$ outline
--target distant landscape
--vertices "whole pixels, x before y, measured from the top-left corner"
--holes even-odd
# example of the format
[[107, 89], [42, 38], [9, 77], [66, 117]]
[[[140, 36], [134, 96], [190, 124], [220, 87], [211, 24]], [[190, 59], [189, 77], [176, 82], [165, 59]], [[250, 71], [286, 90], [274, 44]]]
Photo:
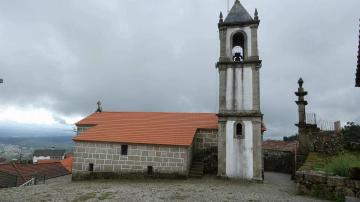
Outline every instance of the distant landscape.
[[24, 124], [20, 125], [12, 123], [5, 126], [4, 124], [0, 124], [0, 157], [5, 158], [8, 160], [12, 160], [21, 158], [23, 160], [27, 160], [32, 159], [32, 154], [35, 149], [57, 148], [61, 148], [66, 149], [69, 153], [72, 149], [73, 143], [72, 138], [74, 137], [75, 133], [72, 125], [61, 125], [53, 127], [40, 127], [32, 125], [28, 125]]

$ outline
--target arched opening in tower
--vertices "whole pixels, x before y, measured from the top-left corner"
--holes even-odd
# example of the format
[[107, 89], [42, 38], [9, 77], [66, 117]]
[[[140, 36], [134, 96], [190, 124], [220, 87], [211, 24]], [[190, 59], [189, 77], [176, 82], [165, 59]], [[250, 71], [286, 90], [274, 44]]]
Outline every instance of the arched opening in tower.
[[245, 38], [243, 34], [241, 33], [237, 33], [233, 36], [232, 43], [232, 51], [233, 61], [238, 62], [242, 61], [244, 60], [245, 52]]

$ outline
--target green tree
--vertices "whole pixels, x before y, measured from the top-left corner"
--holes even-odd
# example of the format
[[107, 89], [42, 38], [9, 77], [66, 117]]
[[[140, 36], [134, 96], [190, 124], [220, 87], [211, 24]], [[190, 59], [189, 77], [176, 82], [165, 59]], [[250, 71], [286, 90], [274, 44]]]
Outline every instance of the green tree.
[[342, 130], [343, 138], [344, 136], [344, 141], [360, 142], [360, 125], [356, 124], [353, 122], [347, 122], [347, 123]]

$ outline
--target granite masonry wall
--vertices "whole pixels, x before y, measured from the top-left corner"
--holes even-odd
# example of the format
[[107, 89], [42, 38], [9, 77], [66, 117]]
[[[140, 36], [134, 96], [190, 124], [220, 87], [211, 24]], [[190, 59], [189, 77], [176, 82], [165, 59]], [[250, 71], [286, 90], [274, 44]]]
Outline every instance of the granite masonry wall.
[[[77, 178], [81, 179], [80, 175], [87, 175], [90, 173], [95, 173], [99, 172], [106, 173], [113, 173], [122, 175], [131, 174], [147, 174], [148, 170], [148, 166], [152, 166], [153, 172], [155, 175], [160, 174], [172, 174], [182, 176], [187, 176], [191, 162], [192, 152], [191, 147], [179, 146], [144, 145], [140, 144], [128, 144], [128, 148], [127, 155], [121, 155], [121, 148], [123, 144], [115, 143], [86, 142], [82, 141], [77, 141], [74, 146], [73, 167], [73, 178]], [[89, 172], [90, 163], [93, 163], [93, 172]]]
[[294, 153], [289, 151], [281, 151], [275, 150], [265, 149], [263, 150], [264, 166], [264, 171], [278, 172], [291, 174], [294, 175], [295, 173], [295, 164]]
[[356, 198], [360, 201], [360, 180], [348, 179], [350, 178], [335, 176], [328, 176], [323, 173], [306, 171], [296, 171], [296, 180], [298, 184], [299, 193], [311, 195], [332, 200], [343, 201], [347, 197]]
[[195, 155], [200, 153], [200, 154], [212, 149], [217, 151], [218, 143], [218, 130], [210, 129], [200, 129], [196, 132], [195, 136], [195, 140], [194, 151]]
[[202, 159], [202, 160], [204, 164], [204, 173], [207, 174], [212, 174], [216, 175], [217, 173], [218, 161], [218, 130], [210, 129], [200, 129], [196, 132], [195, 136], [194, 145], [194, 158]]

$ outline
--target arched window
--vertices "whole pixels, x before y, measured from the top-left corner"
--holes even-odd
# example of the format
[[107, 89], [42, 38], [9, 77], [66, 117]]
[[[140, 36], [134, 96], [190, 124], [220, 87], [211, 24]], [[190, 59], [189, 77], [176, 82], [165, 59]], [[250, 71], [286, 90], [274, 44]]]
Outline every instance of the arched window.
[[243, 136], [242, 125], [241, 123], [237, 123], [236, 126], [236, 136]]
[[232, 39], [232, 51], [233, 61], [238, 62], [242, 61], [244, 60], [245, 52], [245, 38], [243, 34], [239, 32], [239, 33], [234, 34], [234, 35]]

